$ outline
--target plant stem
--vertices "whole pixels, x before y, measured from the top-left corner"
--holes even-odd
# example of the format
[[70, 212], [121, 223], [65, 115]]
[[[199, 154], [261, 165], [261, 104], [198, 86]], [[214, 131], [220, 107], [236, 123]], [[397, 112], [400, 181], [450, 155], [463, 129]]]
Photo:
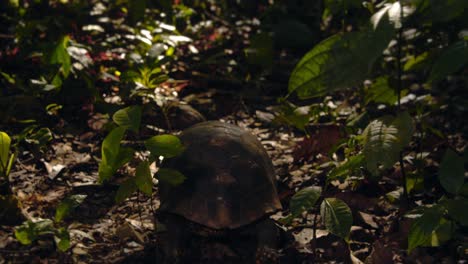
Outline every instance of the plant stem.
[[[402, 80], [402, 67], [401, 63], [402, 57], [402, 39], [403, 41], [402, 35], [403, 27], [400, 27], [398, 31], [398, 37], [397, 35], [398, 40], [397, 53], [397, 92], [396, 90], [397, 96], [397, 112], [399, 113], [401, 110], [401, 102]], [[399, 162], [403, 185], [403, 195], [401, 201], [402, 208], [407, 208], [408, 202], [408, 192], [406, 182], [407, 184], [407, 179], [405, 170], [404, 166], [403, 155], [403, 151], [400, 151], [399, 156]], [[403, 16], [403, 14], [400, 15]]]

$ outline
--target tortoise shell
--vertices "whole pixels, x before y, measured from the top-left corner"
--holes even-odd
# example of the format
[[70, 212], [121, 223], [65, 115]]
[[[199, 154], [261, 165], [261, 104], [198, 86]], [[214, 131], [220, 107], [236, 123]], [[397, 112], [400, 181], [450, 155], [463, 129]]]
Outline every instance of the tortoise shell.
[[214, 121], [210, 121], [197, 124], [185, 130], [180, 137], [185, 149], [181, 155], [167, 161], [165, 167], [177, 169], [185, 175], [186, 179], [182, 184], [175, 186], [160, 181], [160, 198], [161, 202], [160, 211], [176, 214], [196, 223], [215, 229], [234, 229], [251, 223], [281, 208], [275, 184], [275, 173], [271, 160], [262, 145], [255, 136], [235, 125]]

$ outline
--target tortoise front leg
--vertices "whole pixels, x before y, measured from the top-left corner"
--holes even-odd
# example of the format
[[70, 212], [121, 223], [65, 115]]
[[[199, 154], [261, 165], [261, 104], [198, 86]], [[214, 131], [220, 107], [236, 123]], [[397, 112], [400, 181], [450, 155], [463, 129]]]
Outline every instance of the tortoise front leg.
[[163, 251], [164, 253], [164, 263], [168, 264], [177, 263], [183, 263], [184, 259], [186, 256], [188, 241], [190, 238], [190, 234], [185, 226], [185, 225], [179, 223], [175, 220], [176, 221], [170, 221], [165, 224], [167, 229], [167, 234], [166, 241], [164, 241]]
[[280, 234], [279, 229], [276, 225], [272, 219], [268, 218], [260, 222], [255, 226], [256, 230], [257, 242], [256, 258], [256, 263], [279, 263], [279, 251], [278, 253]]

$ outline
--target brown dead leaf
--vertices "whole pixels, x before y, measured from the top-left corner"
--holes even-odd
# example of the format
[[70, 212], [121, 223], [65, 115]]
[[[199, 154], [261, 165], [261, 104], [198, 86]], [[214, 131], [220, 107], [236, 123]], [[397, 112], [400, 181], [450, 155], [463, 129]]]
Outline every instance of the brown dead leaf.
[[293, 151], [294, 161], [309, 160], [314, 157], [318, 154], [328, 155], [328, 153], [335, 144], [337, 144], [342, 137], [341, 132], [340, 126], [332, 124], [330, 125], [317, 125], [311, 129], [310, 137], [306, 137], [300, 142], [296, 146]]
[[382, 242], [378, 240], [373, 243], [371, 254], [368, 256], [365, 262], [368, 264], [393, 264], [394, 262], [393, 258], [394, 254], [391, 248], [387, 246]]

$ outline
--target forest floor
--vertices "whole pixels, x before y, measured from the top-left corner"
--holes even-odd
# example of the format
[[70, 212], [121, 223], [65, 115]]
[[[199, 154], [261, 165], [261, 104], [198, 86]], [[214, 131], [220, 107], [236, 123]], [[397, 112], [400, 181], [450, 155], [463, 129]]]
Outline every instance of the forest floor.
[[[153, 215], [159, 205], [157, 187], [151, 199], [137, 193], [122, 203], [115, 204], [116, 185], [97, 185], [101, 135], [91, 128], [78, 135], [64, 134], [53, 141], [52, 147], [40, 162], [26, 155], [19, 157], [11, 176], [13, 188], [21, 201], [24, 211], [31, 217], [52, 219], [58, 203], [71, 194], [84, 194], [87, 198], [66, 221], [71, 237], [71, 248], [66, 254], [55, 250], [53, 240], [42, 239], [30, 246], [23, 246], [14, 237], [14, 227], [0, 226], [0, 263], [157, 263], [158, 235]], [[429, 249], [416, 249], [409, 257], [405, 252], [410, 221], [400, 217], [398, 204], [392, 204], [391, 199], [386, 199], [384, 194], [398, 189], [399, 170], [395, 169], [389, 176], [385, 177], [378, 183], [364, 182], [351, 191], [352, 181], [334, 182], [326, 195], [344, 200], [352, 210], [353, 216], [349, 247], [339, 238], [329, 233], [320, 223], [320, 215], [313, 211], [303, 215], [302, 219], [296, 219], [292, 226], [282, 226], [287, 238], [283, 242], [280, 254], [282, 263], [362, 263], [434, 263], [442, 259], [447, 263], [453, 263], [449, 248]], [[287, 215], [289, 199], [300, 188], [308, 186], [321, 186], [326, 172], [332, 164], [330, 159], [318, 152], [327, 150], [342, 137], [338, 125], [334, 124], [311, 127], [314, 135], [308, 144], [322, 144], [314, 158], [298, 162], [304, 154], [297, 146], [304, 141], [304, 135], [284, 127], [272, 125], [272, 107], [256, 107], [244, 102], [244, 108], [222, 117], [222, 121], [233, 123], [249, 131], [259, 138], [273, 160], [278, 182], [278, 190], [284, 209], [272, 216], [276, 221]], [[128, 171], [123, 170], [113, 183], [118, 183]], [[313, 228], [316, 228], [316, 241], [313, 240]], [[313, 226], [316, 219], [318, 224]]]

